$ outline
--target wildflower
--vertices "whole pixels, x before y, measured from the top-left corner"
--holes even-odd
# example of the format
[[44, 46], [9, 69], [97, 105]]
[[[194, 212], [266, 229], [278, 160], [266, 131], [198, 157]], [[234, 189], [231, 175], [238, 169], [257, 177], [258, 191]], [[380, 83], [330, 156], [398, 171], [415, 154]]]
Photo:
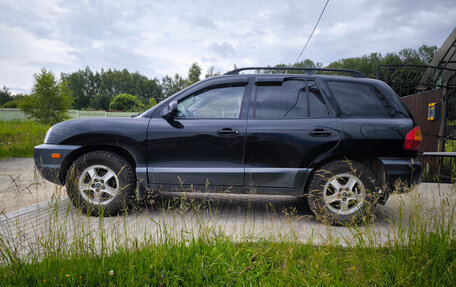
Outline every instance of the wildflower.
[[68, 277], [66, 278], [70, 277], [70, 274], [66, 274], [65, 277]]
[[109, 273], [110, 276], [113, 276], [114, 275], [114, 271], [112, 270], [110, 270]]
[[82, 279], [82, 276], [80, 276], [79, 279]]
[[46, 283], [46, 279], [43, 279], [42, 282], [45, 283]]

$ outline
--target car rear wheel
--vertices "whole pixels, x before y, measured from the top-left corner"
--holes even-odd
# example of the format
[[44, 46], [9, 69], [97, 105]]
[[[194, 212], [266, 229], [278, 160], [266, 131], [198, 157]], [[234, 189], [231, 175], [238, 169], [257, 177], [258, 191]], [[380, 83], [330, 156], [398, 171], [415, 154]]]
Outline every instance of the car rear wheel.
[[308, 189], [308, 193], [307, 200], [310, 208], [319, 221], [336, 225], [354, 224], [363, 222], [372, 218], [376, 203], [376, 193], [374, 177], [371, 171], [365, 166], [358, 162], [346, 160], [337, 160], [324, 165], [313, 174]]
[[66, 184], [67, 194], [75, 206], [92, 215], [100, 215], [102, 211], [104, 215], [113, 215], [117, 214], [121, 211], [127, 209], [131, 201], [131, 195], [134, 195], [135, 187], [135, 174], [130, 164], [122, 157], [111, 152], [103, 151], [93, 151], [85, 154], [76, 159], [72, 166], [68, 171]]

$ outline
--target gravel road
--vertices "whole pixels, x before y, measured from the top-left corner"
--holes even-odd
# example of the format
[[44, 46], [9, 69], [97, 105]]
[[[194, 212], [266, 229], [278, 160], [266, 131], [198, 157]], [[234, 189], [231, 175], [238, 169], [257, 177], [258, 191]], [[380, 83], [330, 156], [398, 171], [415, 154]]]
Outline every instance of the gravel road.
[[56, 185], [48, 182], [41, 178], [39, 174], [35, 171], [33, 158], [12, 158], [5, 160], [0, 160], [0, 213], [6, 213], [29, 206], [36, 203], [50, 200], [54, 194], [59, 196], [64, 194], [63, 190]]

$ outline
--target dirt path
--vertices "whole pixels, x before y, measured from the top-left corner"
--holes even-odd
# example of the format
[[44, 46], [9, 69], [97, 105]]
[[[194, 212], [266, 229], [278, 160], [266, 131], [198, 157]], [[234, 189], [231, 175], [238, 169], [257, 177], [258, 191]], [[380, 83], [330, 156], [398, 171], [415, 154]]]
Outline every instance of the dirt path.
[[0, 160], [0, 213], [6, 213], [44, 201], [51, 199], [53, 195], [60, 196], [64, 194], [64, 191], [56, 185], [46, 181], [35, 171], [33, 158], [13, 158], [5, 160]]

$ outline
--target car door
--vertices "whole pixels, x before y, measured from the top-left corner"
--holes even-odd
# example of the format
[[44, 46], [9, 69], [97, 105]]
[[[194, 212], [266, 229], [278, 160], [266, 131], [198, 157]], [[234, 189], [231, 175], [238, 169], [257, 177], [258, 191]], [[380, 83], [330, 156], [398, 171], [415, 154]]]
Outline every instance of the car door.
[[334, 111], [328, 105], [315, 80], [302, 78], [258, 77], [252, 91], [251, 104], [254, 108], [249, 111], [246, 136], [245, 162], [246, 184], [252, 186], [280, 188], [302, 188], [310, 171], [308, 167], [313, 160], [337, 146], [341, 137], [341, 121], [333, 115]]
[[156, 185], [174, 185], [189, 184], [197, 186], [241, 186], [244, 181], [244, 141], [246, 126], [246, 113], [243, 109], [247, 93], [247, 80], [239, 82], [206, 86], [198, 90], [177, 98], [178, 106], [177, 116], [169, 121], [159, 117], [152, 118], [149, 124], [147, 145], [148, 151], [148, 175], [149, 183]]

